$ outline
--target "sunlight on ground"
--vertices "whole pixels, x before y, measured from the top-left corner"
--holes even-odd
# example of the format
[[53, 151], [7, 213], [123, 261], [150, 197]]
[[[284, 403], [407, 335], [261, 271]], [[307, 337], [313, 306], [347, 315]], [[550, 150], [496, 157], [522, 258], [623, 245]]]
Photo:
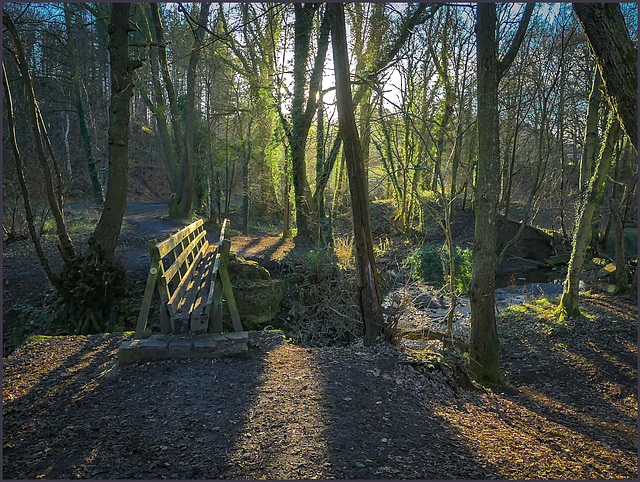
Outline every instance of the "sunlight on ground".
[[637, 346], [627, 341], [622, 341], [620, 344], [621, 348], [622, 347], [632, 354], [637, 357], [638, 355]]
[[[28, 394], [33, 388], [38, 386], [39, 382], [49, 374], [55, 370], [59, 369], [67, 359], [77, 354], [83, 346], [76, 345], [65, 351], [56, 351], [56, 355], [64, 353], [63, 356], [55, 357], [51, 356], [47, 348], [48, 343], [46, 339], [42, 341], [35, 342], [39, 345], [35, 348], [31, 348], [35, 343], [31, 342], [15, 351], [8, 359], [3, 360], [3, 379], [15, 378], [20, 379], [11, 384], [13, 391], [9, 392], [3, 389], [3, 404], [15, 401]], [[24, 353], [31, 352], [31, 357], [25, 360], [20, 356]], [[29, 370], [34, 366], [38, 366], [38, 370]], [[46, 366], [45, 370], [40, 366]], [[41, 354], [41, 356], [32, 356], [34, 355]]]
[[629, 309], [630, 305], [626, 303], [621, 302], [614, 297], [596, 293], [586, 293], [581, 295], [580, 300], [589, 300], [590, 306], [596, 309], [603, 310], [607, 316], [610, 316], [613, 323], [617, 323], [617, 317], [624, 320], [637, 321], [637, 308], [632, 310]]
[[232, 250], [236, 252], [242, 257], [263, 257], [267, 259], [279, 260], [283, 259], [286, 255], [295, 245], [293, 240], [289, 238], [284, 239], [281, 237], [254, 237], [236, 236], [231, 239], [232, 243]]
[[[260, 427], [252, 432], [243, 434], [232, 447], [229, 466], [252, 466], [251, 471], [267, 478], [310, 478], [328, 475], [327, 470], [329, 455], [327, 444], [328, 436], [328, 428], [324, 422], [326, 418], [320, 402], [324, 397], [321, 381], [311, 365], [311, 353], [307, 350], [286, 345], [281, 345], [268, 353], [265, 358], [261, 381], [255, 394], [255, 401], [247, 412], [245, 423]], [[283, 408], [276, 419], [266, 416], [274, 406]], [[287, 370], [293, 365], [297, 369], [294, 374]], [[319, 472], [319, 468], [325, 467], [324, 472]]]
[[[42, 403], [68, 387], [83, 370], [90, 369], [98, 356], [102, 357], [110, 342], [108, 340], [79, 356], [86, 348], [86, 344], [90, 341], [90, 337], [69, 337], [70, 342], [76, 339], [65, 351], [60, 350], [50, 351], [47, 337], [37, 340], [35, 347], [29, 353], [38, 355], [25, 360], [21, 356], [21, 350], [17, 350], [11, 357], [4, 361], [3, 374], [3, 379], [18, 378], [20, 382], [12, 382], [12, 392], [3, 390], [3, 404], [15, 401], [25, 396], [40, 385], [47, 377], [55, 371], [64, 369], [64, 373], [60, 376], [61, 382], [45, 392], [39, 393], [37, 402], [33, 405], [34, 409]], [[99, 370], [97, 376], [88, 383], [82, 386], [73, 397], [74, 402], [81, 399], [98, 386]], [[79, 357], [73, 365], [63, 368], [70, 358]], [[30, 370], [29, 367], [37, 366], [38, 370]], [[76, 342], [82, 340], [80, 344]], [[33, 341], [30, 345], [34, 345]]]
[[[447, 407], [435, 404], [434, 410], [452, 425], [453, 430], [457, 431], [462, 442], [486, 462], [489, 467], [501, 467], [499, 477], [511, 478], [516, 474], [524, 474], [532, 478], [563, 478], [570, 472], [575, 479], [592, 478], [614, 478], [629, 477], [637, 474], [637, 456], [631, 458], [629, 453], [616, 449], [568, 427], [554, 422], [516, 403], [490, 395], [478, 403], [465, 403], [463, 407]], [[591, 463], [594, 459], [599, 461], [599, 466], [605, 466], [604, 470], [595, 470]]]
[[598, 426], [604, 431], [614, 431], [623, 434], [632, 443], [637, 442], [637, 430], [630, 432], [623, 428], [633, 428], [614, 423], [605, 421], [597, 417], [591, 416], [570, 406], [550, 397], [539, 391], [523, 386], [520, 390], [522, 394], [539, 404], [549, 409], [560, 413], [565, 417], [570, 417], [587, 425], [595, 427]]
[[[605, 360], [615, 366], [618, 370], [631, 378], [637, 378], [637, 370], [632, 366], [622, 360], [617, 356], [604, 350], [598, 348], [595, 343], [589, 341], [586, 344], [590, 346], [591, 349]], [[630, 349], [630, 343], [621, 344], [628, 350], [636, 356], [637, 356], [637, 348], [634, 346], [635, 350]], [[598, 368], [595, 364], [593, 368], [597, 369]]]

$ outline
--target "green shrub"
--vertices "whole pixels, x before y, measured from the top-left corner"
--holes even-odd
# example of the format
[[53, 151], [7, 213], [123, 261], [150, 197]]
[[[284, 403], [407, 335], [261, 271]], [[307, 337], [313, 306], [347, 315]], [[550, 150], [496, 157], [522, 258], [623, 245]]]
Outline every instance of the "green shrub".
[[[411, 268], [413, 278], [426, 283], [433, 283], [441, 286], [445, 286], [448, 280], [449, 266], [449, 253], [448, 246], [424, 245], [413, 250], [407, 260], [407, 266]], [[455, 269], [455, 285], [457, 290], [462, 293], [466, 293], [471, 279], [472, 261], [472, 257], [471, 250], [455, 247], [454, 253]]]

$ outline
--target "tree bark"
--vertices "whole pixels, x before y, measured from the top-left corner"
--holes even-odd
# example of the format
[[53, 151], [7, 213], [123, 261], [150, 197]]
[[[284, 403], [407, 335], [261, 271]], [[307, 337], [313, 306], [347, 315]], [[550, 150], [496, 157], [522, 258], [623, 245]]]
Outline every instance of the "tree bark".
[[130, 102], [133, 91], [133, 76], [135, 69], [143, 64], [139, 61], [130, 60], [128, 33], [133, 30], [129, 25], [129, 14], [131, 3], [113, 4], [111, 19], [108, 29], [110, 38], [109, 45], [111, 72], [111, 97], [108, 134], [109, 158], [109, 173], [104, 206], [100, 219], [92, 236], [91, 248], [108, 260], [113, 259], [115, 249], [120, 232], [127, 199], [129, 157], [128, 152], [129, 136]]
[[[618, 186], [616, 183], [613, 190], [610, 206], [610, 216], [612, 219], [615, 231], [615, 238], [616, 292], [620, 294], [624, 294], [628, 292], [629, 288], [628, 283], [628, 275], [626, 267], [624, 247], [624, 226], [621, 215], [620, 202], [616, 193]], [[618, 170], [619, 162], [619, 153], [616, 162], [616, 171]], [[626, 192], [625, 191], [621, 197], [624, 200]]]
[[364, 344], [373, 344], [382, 331], [384, 320], [382, 312], [371, 230], [367, 187], [365, 183], [364, 165], [361, 146], [357, 130], [351, 93], [344, 10], [343, 4], [336, 3], [327, 5], [331, 12], [331, 25], [332, 43], [335, 73], [337, 105], [340, 128], [344, 145], [344, 152], [350, 187], [353, 215], [355, 252], [356, 256], [358, 300], [364, 324]]
[[16, 169], [24, 204], [27, 223], [30, 235], [40, 262], [48, 278], [54, 286], [58, 285], [59, 279], [52, 270], [47, 257], [42, 248], [40, 241], [40, 237], [36, 231], [28, 190], [24, 176], [24, 171], [22, 165], [22, 159], [16, 139], [13, 107], [11, 93], [3, 62], [3, 83], [6, 102], [9, 139], [14, 154]]
[[598, 131], [599, 109], [601, 98], [600, 86], [602, 82], [601, 79], [600, 70], [596, 67], [594, 71], [591, 91], [588, 104], [583, 149], [580, 161], [579, 189], [583, 196], [586, 192], [592, 173], [592, 169], [598, 142]]
[[498, 62], [497, 55], [498, 47], [496, 37], [497, 16], [495, 4], [479, 3], [477, 10], [476, 34], [477, 38], [477, 105], [478, 153], [476, 188], [474, 198], [475, 231], [474, 235], [472, 276], [469, 291], [471, 309], [470, 358], [470, 370], [480, 383], [500, 383], [502, 379], [499, 360], [499, 344], [495, 314], [495, 279], [497, 232], [497, 218], [500, 184], [498, 89], [499, 82], [513, 60], [524, 35], [534, 4], [527, 4], [518, 31], [504, 58]]
[[210, 3], [204, 2], [200, 4], [200, 12], [198, 21], [198, 25], [194, 33], [194, 43], [189, 58], [189, 64], [187, 72], [187, 84], [185, 104], [185, 150], [186, 154], [183, 159], [182, 168], [182, 193], [179, 211], [181, 217], [186, 218], [190, 213], [194, 197], [194, 176], [193, 172], [194, 154], [195, 112], [195, 93], [196, 87], [195, 83], [197, 66], [199, 61], [208, 18]]
[[[176, 145], [179, 164], [182, 164], [186, 155], [185, 151], [185, 147], [176, 93], [169, 69], [168, 64], [166, 50], [166, 43], [161, 19], [157, 3], [150, 3], [156, 38], [159, 45], [158, 50], [160, 68], [167, 93], [170, 110], [169, 109], [171, 123], [173, 128]], [[182, 193], [173, 191], [169, 206], [169, 217], [178, 217]]]
[[[157, 47], [152, 45], [154, 41], [149, 22], [144, 12], [142, 18], [143, 32], [146, 42], [150, 45], [149, 52], [149, 60], [151, 71], [151, 75], [153, 102], [145, 96], [147, 103], [155, 118], [163, 152], [162, 156], [171, 191], [173, 197], [177, 196], [181, 189], [181, 181], [179, 173], [179, 163], [171, 137], [167, 120], [167, 110], [162, 88], [160, 81], [160, 72]], [[144, 89], [141, 84], [140, 90], [144, 95]], [[151, 9], [149, 9], [147, 14], [152, 15]]]
[[474, 237], [472, 278], [470, 284], [469, 295], [471, 308], [470, 359], [470, 370], [480, 382], [496, 383], [502, 380], [499, 361], [499, 342], [496, 326], [494, 292], [495, 288], [496, 232], [499, 172], [499, 144], [498, 101], [497, 94], [498, 84], [496, 51], [496, 13], [495, 4], [478, 4], [476, 32], [477, 36], [478, 75], [477, 98], [477, 126], [484, 126], [478, 129], [478, 174], [474, 199], [475, 230]]
[[590, 181], [583, 205], [579, 209], [579, 221], [574, 233], [572, 251], [564, 289], [560, 304], [560, 314], [572, 317], [579, 317], [580, 313], [578, 305], [579, 283], [582, 275], [585, 253], [591, 227], [591, 222], [593, 214], [600, 201], [611, 166], [614, 148], [620, 132], [620, 122], [612, 110], [609, 120], [598, 162]]
[[250, 205], [250, 191], [249, 174], [250, 162], [252, 155], [252, 149], [251, 132], [250, 128], [247, 137], [249, 139], [248, 143], [247, 152], [243, 161], [242, 170], [242, 187], [243, 191], [242, 210], [242, 233], [246, 236], [248, 228]]
[[602, 76], [604, 93], [610, 105], [618, 117], [622, 127], [637, 152], [637, 136], [638, 122], [637, 99], [637, 48], [630, 39], [619, 4], [611, 3], [599, 3], [595, 4], [579, 3], [574, 3], [573, 8], [581, 24], [588, 41], [590, 49]]
[[314, 13], [318, 9], [318, 4], [295, 4], [295, 22], [294, 69], [293, 73], [294, 81], [294, 87], [291, 117], [291, 132], [289, 138], [291, 151], [294, 191], [296, 210], [297, 237], [304, 239], [312, 239], [314, 230], [313, 225], [317, 210], [311, 192], [307, 178], [306, 169], [305, 152], [307, 139], [312, 120], [317, 107], [316, 94], [321, 86], [322, 72], [328, 46], [329, 31], [326, 15], [324, 16], [318, 41], [318, 50], [314, 64], [314, 68], [310, 82], [307, 104], [304, 106], [306, 78], [306, 69], [309, 52]]

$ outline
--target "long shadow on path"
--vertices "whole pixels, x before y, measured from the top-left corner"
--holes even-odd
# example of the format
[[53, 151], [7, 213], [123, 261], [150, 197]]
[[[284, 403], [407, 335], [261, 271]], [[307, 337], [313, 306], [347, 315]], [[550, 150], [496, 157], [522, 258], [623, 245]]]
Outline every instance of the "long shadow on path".
[[[314, 370], [322, 380], [325, 397], [324, 402], [328, 417], [327, 423], [330, 435], [328, 443], [336, 468], [338, 478], [359, 479], [404, 478], [417, 479], [481, 479], [492, 478], [491, 469], [463, 445], [440, 417], [429, 412], [416, 393], [416, 387], [400, 373], [396, 357], [392, 354], [365, 349], [361, 351], [334, 349], [317, 351], [313, 361]], [[333, 355], [342, 352], [338, 358]]]
[[[261, 376], [262, 358], [260, 354], [244, 359], [166, 361], [125, 367], [111, 375], [103, 375], [124, 336], [120, 335], [96, 335], [91, 337], [76, 337], [76, 348], [69, 357], [64, 354], [65, 346], [55, 346], [63, 341], [49, 340], [49, 351], [58, 351], [62, 360], [55, 369], [48, 371], [44, 365], [49, 361], [39, 356], [37, 348], [30, 346], [5, 361], [4, 382], [5, 402], [3, 408], [4, 478], [51, 479], [98, 478], [102, 479], [219, 478], [228, 465], [229, 450], [242, 427], [241, 420], [248, 409]], [[26, 369], [42, 372], [42, 376], [33, 378], [31, 384], [21, 384], [19, 379]]]

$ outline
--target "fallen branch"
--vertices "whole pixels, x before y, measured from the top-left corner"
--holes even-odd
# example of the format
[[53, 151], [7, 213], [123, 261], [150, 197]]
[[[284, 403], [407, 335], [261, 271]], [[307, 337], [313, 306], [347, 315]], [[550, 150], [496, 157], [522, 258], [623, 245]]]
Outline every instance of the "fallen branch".
[[460, 338], [428, 329], [423, 330], [411, 330], [399, 331], [397, 335], [398, 338], [405, 338], [411, 340], [418, 340], [422, 341], [427, 340], [439, 340], [446, 343], [453, 342], [454, 345], [458, 345], [462, 347], [466, 350], [469, 350], [470, 346], [468, 342]]

